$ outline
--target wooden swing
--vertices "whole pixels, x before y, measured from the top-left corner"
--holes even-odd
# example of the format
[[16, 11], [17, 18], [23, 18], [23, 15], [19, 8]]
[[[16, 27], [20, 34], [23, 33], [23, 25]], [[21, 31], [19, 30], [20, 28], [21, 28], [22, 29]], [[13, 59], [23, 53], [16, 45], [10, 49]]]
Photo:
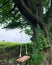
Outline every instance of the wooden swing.
[[20, 58], [17, 59], [18, 62], [21, 63], [25, 62], [26, 60], [30, 59], [30, 56], [27, 55], [28, 54], [27, 49], [27, 43], [26, 45], [26, 55], [22, 56], [24, 57], [21, 57], [21, 53], [22, 49], [22, 45], [21, 44], [20, 51], [20, 55], [19, 56]]
[[26, 55], [16, 60], [19, 62], [24, 62], [30, 58], [30, 56], [26, 56]]

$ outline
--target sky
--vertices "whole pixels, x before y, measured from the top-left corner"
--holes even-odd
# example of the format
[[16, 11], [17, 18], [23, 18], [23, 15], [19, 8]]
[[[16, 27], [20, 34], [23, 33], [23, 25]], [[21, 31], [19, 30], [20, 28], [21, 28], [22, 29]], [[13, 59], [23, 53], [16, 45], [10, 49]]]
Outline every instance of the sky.
[[11, 30], [1, 29], [0, 27], [0, 41], [3, 41], [4, 40], [8, 42], [26, 42], [26, 43], [30, 41], [30, 37], [26, 34], [25, 34], [23, 30], [21, 34], [20, 31], [22, 30], [18, 29], [12, 29], [14, 30], [9, 29]]

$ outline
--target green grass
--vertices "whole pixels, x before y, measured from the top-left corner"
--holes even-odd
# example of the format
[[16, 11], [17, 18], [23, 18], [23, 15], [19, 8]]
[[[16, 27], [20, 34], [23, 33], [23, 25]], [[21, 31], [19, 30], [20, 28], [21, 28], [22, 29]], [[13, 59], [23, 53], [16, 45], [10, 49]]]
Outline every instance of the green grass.
[[3, 48], [7, 48], [17, 46], [22, 44], [26, 44], [24, 43], [13, 42], [6, 42], [0, 41], [0, 49]]
[[[6, 42], [0, 41], [0, 49], [2, 49], [3, 47], [3, 49], [7, 48], [18, 47], [20, 45], [26, 45], [26, 43], [22, 43], [14, 42]], [[29, 44], [31, 44], [30, 42]]]

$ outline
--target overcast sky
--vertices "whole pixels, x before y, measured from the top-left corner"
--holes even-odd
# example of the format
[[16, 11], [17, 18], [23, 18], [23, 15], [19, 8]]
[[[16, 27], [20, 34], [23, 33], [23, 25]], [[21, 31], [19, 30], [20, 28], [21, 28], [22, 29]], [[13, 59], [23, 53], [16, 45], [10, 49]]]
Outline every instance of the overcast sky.
[[24, 32], [23, 30], [21, 34], [19, 29], [8, 30], [4, 29], [1, 29], [0, 27], [0, 41], [4, 40], [10, 42], [29, 42], [30, 38], [29, 36], [24, 33]]

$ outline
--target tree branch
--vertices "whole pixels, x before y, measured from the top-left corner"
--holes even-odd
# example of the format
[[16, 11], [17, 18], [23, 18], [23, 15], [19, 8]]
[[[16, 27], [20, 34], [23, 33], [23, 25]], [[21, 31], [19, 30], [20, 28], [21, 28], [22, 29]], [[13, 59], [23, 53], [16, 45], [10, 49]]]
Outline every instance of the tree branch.
[[[42, 19], [40, 19], [38, 15], [37, 17], [26, 5], [23, 1], [24, 0], [16, 0], [18, 1], [15, 0], [14, 2], [19, 9], [20, 11], [27, 19], [32, 20], [34, 19], [38, 22], [42, 21]], [[34, 22], [35, 24], [35, 21]]]
[[37, 24], [36, 23], [40, 24], [45, 32], [45, 34], [47, 38], [48, 40], [49, 38], [49, 36], [48, 31], [45, 24], [42, 20], [42, 19], [38, 17], [40, 16], [36, 16], [26, 5], [23, 0], [14, 0], [15, 5], [17, 6], [22, 14], [33, 24]]
[[6, 1], [6, 2], [2, 4], [0, 8], [4, 7], [10, 0]]

